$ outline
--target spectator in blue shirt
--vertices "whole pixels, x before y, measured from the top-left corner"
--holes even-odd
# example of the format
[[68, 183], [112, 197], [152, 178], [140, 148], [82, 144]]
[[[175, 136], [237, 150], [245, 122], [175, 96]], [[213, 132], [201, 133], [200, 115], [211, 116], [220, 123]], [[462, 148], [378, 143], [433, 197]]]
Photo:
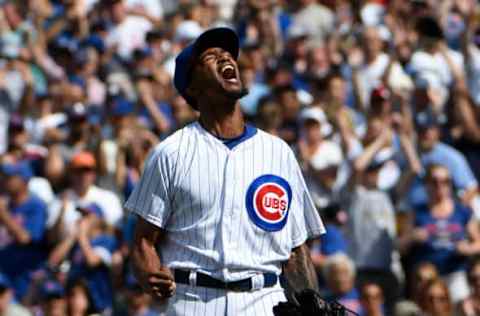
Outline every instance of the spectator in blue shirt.
[[[452, 178], [453, 184], [460, 198], [467, 205], [469, 206], [476, 194], [478, 184], [476, 179], [463, 154], [447, 144], [440, 142], [440, 123], [439, 118], [432, 113], [428, 111], [419, 113], [415, 118], [415, 122], [418, 129], [420, 157], [423, 167], [435, 164], [442, 164], [447, 168]], [[427, 195], [420, 178], [417, 178], [413, 184], [410, 194], [410, 203], [413, 205], [425, 203], [427, 200]]]
[[78, 230], [72, 233], [66, 238], [53, 250], [49, 259], [49, 265], [54, 267], [59, 265], [62, 261], [68, 258], [71, 263], [71, 268], [69, 272], [68, 279], [73, 280], [83, 279], [86, 283], [93, 306], [96, 312], [107, 312], [112, 308], [113, 292], [110, 272], [110, 268], [112, 263], [112, 255], [116, 247], [116, 242], [115, 238], [106, 232], [107, 228], [104, 220], [103, 210], [95, 203], [76, 208], [83, 215], [77, 224]]
[[418, 206], [415, 210], [412, 223], [403, 233], [400, 242], [402, 248], [407, 249], [413, 246], [412, 253], [414, 263], [427, 262], [433, 263], [437, 268], [449, 287], [453, 301], [457, 302], [467, 296], [469, 291], [465, 274], [465, 270], [468, 258], [480, 253], [480, 232], [477, 219], [472, 218], [472, 211], [454, 200], [451, 190], [451, 177], [447, 167], [440, 165], [432, 165], [427, 169], [426, 180], [429, 202]]
[[46, 221], [46, 206], [42, 200], [28, 192], [28, 182], [32, 175], [32, 171], [28, 163], [24, 162], [14, 164], [2, 164], [0, 170], [1, 174], [0, 178], [4, 191], [0, 198], [0, 269], [11, 282], [17, 299], [21, 299], [26, 293], [31, 277], [31, 273], [40, 267], [45, 260], [47, 255], [44, 242], [44, 236]]

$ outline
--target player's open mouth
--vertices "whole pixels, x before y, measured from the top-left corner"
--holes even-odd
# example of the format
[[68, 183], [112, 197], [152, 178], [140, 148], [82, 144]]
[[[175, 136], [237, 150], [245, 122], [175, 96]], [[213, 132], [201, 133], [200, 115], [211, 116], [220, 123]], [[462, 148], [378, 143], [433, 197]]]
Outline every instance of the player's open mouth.
[[220, 72], [223, 79], [230, 82], [237, 82], [236, 73], [234, 66], [230, 64], [225, 64], [225, 65], [221, 67]]

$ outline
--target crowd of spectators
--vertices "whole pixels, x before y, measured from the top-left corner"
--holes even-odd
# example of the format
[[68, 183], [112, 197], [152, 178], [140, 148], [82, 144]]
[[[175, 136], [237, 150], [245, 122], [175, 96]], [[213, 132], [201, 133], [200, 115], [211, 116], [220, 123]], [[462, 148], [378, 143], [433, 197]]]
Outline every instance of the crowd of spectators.
[[198, 115], [175, 90], [172, 84], [175, 55], [204, 30], [214, 26], [230, 26], [238, 32], [242, 49], [238, 62], [242, 79], [250, 93], [239, 101], [248, 122], [282, 138], [296, 153], [312, 196], [327, 228], [327, 234], [311, 244], [311, 253], [324, 297], [338, 301], [363, 316], [398, 315], [480, 315], [480, 193], [480, 3], [472, 0], [77, 0], [0, 0], [0, 315], [106, 315], [155, 316], [155, 304], [134, 279], [129, 264], [129, 250], [136, 218], [125, 212], [122, 205], [137, 182], [150, 149], [174, 131], [195, 120]]

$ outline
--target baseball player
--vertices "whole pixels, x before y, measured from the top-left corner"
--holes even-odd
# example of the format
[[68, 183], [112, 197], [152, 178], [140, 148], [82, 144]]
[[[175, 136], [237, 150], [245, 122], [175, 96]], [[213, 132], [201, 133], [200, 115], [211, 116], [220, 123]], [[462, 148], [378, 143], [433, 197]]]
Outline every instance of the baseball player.
[[176, 88], [189, 104], [200, 112], [200, 119], [176, 132], [158, 145], [149, 156], [141, 179], [126, 203], [126, 208], [139, 215], [132, 252], [133, 265], [138, 281], [157, 301], [162, 301], [161, 308], [167, 315], [273, 315], [272, 307], [287, 299], [278, 279], [283, 270], [287, 284], [294, 290], [317, 287], [316, 276], [305, 241], [324, 233], [324, 227], [315, 209], [292, 151], [282, 140], [244, 123], [238, 100], [247, 93], [240, 79], [236, 60], [239, 53], [238, 36], [229, 28], [215, 28], [206, 31], [182, 51], [176, 59], [174, 82]]

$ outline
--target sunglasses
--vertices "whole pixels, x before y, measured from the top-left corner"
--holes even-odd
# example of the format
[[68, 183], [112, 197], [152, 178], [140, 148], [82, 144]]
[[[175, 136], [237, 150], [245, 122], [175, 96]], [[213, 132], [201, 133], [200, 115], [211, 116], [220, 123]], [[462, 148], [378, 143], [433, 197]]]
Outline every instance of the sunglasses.
[[429, 182], [430, 183], [436, 186], [446, 185], [450, 184], [451, 179], [448, 177], [433, 177], [428, 180]]
[[448, 296], [446, 295], [428, 295], [427, 298], [430, 302], [436, 302], [447, 303], [448, 301]]

